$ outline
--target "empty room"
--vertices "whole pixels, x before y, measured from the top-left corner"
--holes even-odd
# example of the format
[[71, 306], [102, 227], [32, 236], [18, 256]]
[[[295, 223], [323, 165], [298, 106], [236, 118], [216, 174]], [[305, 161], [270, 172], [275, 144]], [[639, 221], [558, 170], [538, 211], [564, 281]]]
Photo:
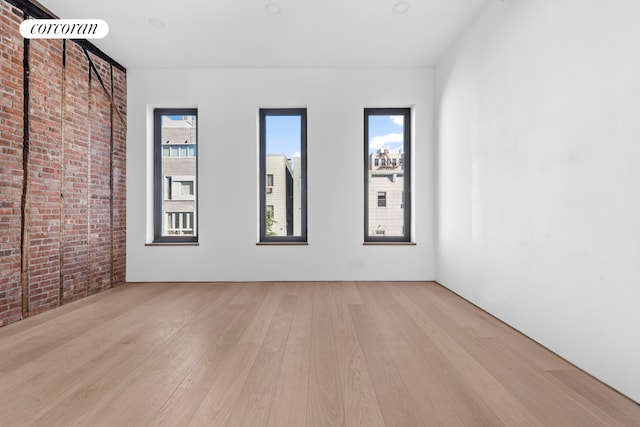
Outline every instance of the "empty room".
[[199, 0], [171, 1], [0, 0], [0, 426], [640, 426], [640, 24], [640, 2], [633, 0]]

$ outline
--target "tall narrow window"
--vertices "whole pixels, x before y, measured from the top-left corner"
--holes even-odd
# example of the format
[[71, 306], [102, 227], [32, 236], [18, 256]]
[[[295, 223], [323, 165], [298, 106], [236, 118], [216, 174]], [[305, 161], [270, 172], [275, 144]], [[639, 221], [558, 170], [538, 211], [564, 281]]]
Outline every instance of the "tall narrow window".
[[154, 109], [154, 242], [197, 242], [197, 146], [197, 109]]
[[260, 137], [260, 176], [259, 180], [260, 196], [260, 242], [307, 242], [306, 187], [306, 109], [259, 109]]
[[364, 154], [365, 186], [364, 190], [365, 210], [365, 242], [407, 242], [411, 240], [410, 229], [410, 197], [411, 191], [410, 184], [411, 110], [407, 108], [371, 108], [364, 111], [365, 129]]

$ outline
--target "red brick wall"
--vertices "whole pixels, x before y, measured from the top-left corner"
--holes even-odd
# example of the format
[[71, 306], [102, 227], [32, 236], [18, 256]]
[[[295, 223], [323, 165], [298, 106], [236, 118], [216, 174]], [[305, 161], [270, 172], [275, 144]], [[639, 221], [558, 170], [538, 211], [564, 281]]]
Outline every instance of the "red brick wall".
[[23, 116], [23, 40], [17, 29], [21, 21], [21, 12], [0, 0], [0, 177], [0, 326], [19, 320], [21, 315], [21, 202], [23, 179], [23, 128], [21, 124]]
[[28, 309], [30, 314], [36, 314], [59, 305], [60, 263], [61, 164], [61, 110], [62, 44], [61, 40], [31, 40], [29, 50], [29, 142], [27, 207], [28, 219], [27, 239], [28, 245]]
[[63, 303], [72, 301], [87, 296], [88, 284], [89, 249], [88, 242], [88, 158], [89, 132], [87, 124], [89, 119], [88, 88], [88, 63], [81, 48], [76, 43], [67, 43], [65, 76], [64, 135], [64, 218], [63, 261]]
[[126, 265], [126, 143], [126, 73], [112, 66], [113, 75], [115, 107], [120, 113], [114, 111], [113, 128], [113, 221], [112, 228], [114, 233], [113, 240], [113, 282], [115, 286], [125, 283]]
[[[2, 98], [0, 115], [0, 327], [125, 282], [125, 198], [126, 126], [122, 119], [126, 118], [126, 73], [90, 53], [89, 55], [97, 70], [90, 71], [89, 61], [82, 48], [72, 41], [50, 40], [30, 40], [28, 51], [29, 78], [25, 80], [23, 71], [24, 41], [17, 30], [24, 14], [4, 0], [0, 0], [0, 91]], [[24, 98], [28, 88], [28, 134], [24, 134]]]
[[[89, 238], [90, 254], [89, 265], [90, 271], [89, 294], [100, 292], [111, 287], [111, 253], [110, 249], [111, 229], [110, 209], [111, 153], [110, 145], [111, 117], [110, 100], [96, 75], [92, 72], [89, 84], [90, 93], [89, 110], [90, 136], [89, 159], [90, 194], [89, 207]], [[105, 85], [110, 89], [109, 68], [103, 61], [91, 55], [91, 57]]]

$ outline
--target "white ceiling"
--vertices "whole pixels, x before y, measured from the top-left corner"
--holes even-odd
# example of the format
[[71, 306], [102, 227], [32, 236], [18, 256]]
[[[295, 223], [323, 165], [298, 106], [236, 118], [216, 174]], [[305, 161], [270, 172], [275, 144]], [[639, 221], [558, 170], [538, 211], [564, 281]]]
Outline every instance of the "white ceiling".
[[[396, 14], [392, 9], [399, 0], [126, 0], [39, 0], [43, 5], [61, 18], [104, 19], [109, 25], [108, 37], [92, 42], [117, 61], [128, 68], [158, 67], [163, 68], [196, 67], [252, 68], [259, 67], [420, 67], [433, 66], [487, 0], [407, 0], [409, 7], [406, 13]], [[280, 6], [280, 14], [270, 16], [265, 9], [270, 3]], [[166, 24], [162, 29], [149, 24], [150, 19], [159, 19]]]

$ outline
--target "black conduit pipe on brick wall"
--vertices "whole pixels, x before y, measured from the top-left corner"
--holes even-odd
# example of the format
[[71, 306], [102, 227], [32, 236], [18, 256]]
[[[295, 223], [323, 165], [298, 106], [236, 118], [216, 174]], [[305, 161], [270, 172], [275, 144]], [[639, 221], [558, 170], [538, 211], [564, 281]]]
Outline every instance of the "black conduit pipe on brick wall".
[[64, 197], [65, 189], [66, 162], [65, 161], [65, 143], [66, 97], [66, 52], [67, 48], [66, 39], [62, 39], [62, 44], [61, 97], [60, 131], [61, 148], [60, 203], [59, 253], [59, 305], [64, 305], [64, 261], [65, 239], [64, 240], [65, 231], [64, 227], [65, 221], [65, 211], [66, 205]]
[[[28, 317], [29, 310], [28, 285], [28, 267], [29, 263], [28, 258], [28, 212], [29, 166], [29, 47], [30, 43], [29, 39], [24, 39], [23, 50], [23, 145], [22, 149], [23, 161], [23, 176], [21, 202], [21, 285], [21, 310], [22, 318]], [[27, 19], [26, 12], [23, 18]]]

